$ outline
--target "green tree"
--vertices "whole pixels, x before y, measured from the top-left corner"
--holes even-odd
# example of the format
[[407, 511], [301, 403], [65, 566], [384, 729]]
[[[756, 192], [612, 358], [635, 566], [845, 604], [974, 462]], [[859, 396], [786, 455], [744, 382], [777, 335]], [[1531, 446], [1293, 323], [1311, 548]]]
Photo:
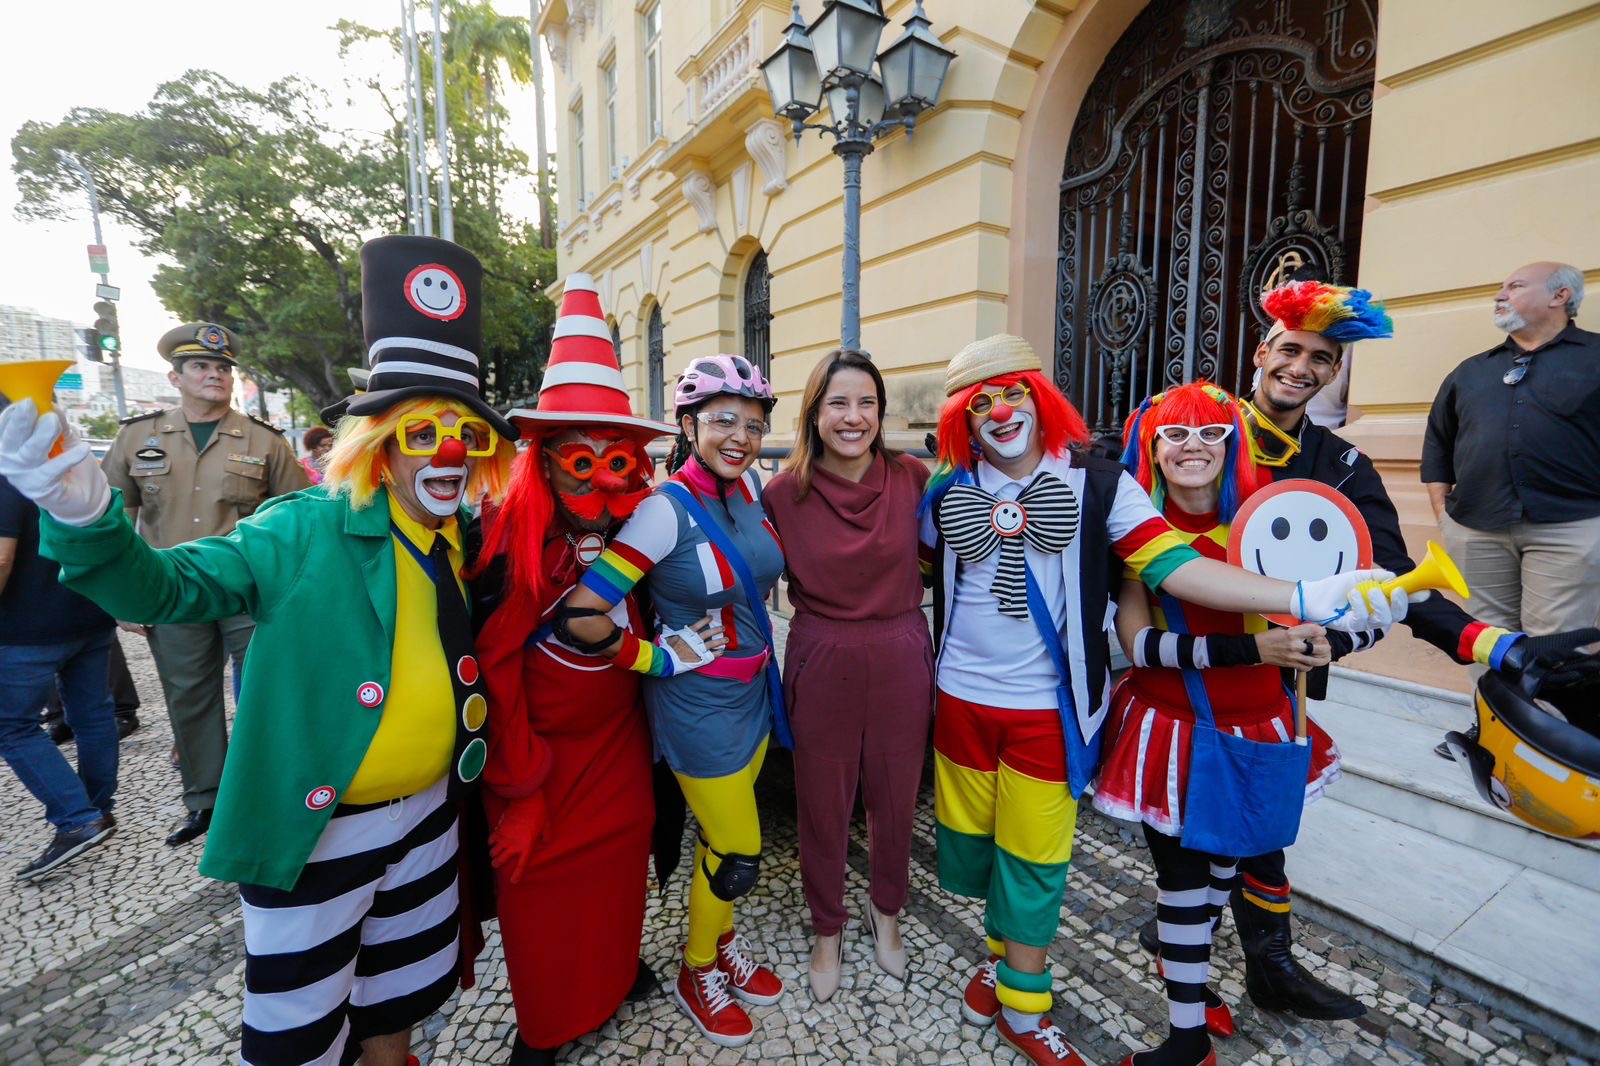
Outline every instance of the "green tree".
[[114, 412], [106, 412], [101, 414], [85, 415], [78, 420], [83, 435], [86, 439], [97, 440], [111, 440], [117, 436], [120, 426], [119, 420]]
[[[11, 142], [23, 218], [59, 218], [81, 205], [81, 190], [59, 155], [70, 151], [94, 174], [104, 211], [133, 230], [137, 246], [160, 261], [153, 283], [158, 297], [176, 316], [217, 321], [239, 332], [244, 368], [269, 387], [298, 389], [320, 408], [349, 392], [344, 368], [364, 364], [358, 249], [371, 236], [406, 230], [398, 34], [342, 23], [336, 28], [342, 50], [365, 40], [381, 43], [392, 78], [365, 86], [382, 98], [396, 122], [384, 136], [365, 136], [332, 128], [324, 92], [292, 76], [257, 92], [200, 69], [159, 87], [145, 108], [132, 114], [89, 108], [72, 109], [60, 123], [29, 122]], [[508, 117], [500, 100], [505, 79], [528, 76], [526, 21], [495, 16], [488, 4], [453, 1], [444, 6], [450, 18], [446, 90], [455, 191], [456, 241], [476, 254], [485, 265], [484, 361], [492, 403], [525, 401], [536, 388], [555, 311], [541, 291], [555, 279], [555, 252], [542, 249], [527, 223], [501, 209], [501, 191], [510, 179], [526, 180], [527, 160], [500, 139]]]

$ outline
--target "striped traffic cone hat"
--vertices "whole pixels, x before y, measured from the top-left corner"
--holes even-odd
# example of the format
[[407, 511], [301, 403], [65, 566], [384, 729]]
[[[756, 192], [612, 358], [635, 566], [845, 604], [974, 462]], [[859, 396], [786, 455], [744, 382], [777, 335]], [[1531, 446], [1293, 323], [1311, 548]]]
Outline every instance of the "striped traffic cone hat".
[[574, 272], [565, 281], [559, 315], [555, 325], [550, 356], [535, 409], [513, 409], [507, 417], [529, 431], [563, 426], [602, 425], [623, 428], [639, 436], [652, 437], [675, 434], [677, 429], [672, 425], [635, 416], [592, 276]]

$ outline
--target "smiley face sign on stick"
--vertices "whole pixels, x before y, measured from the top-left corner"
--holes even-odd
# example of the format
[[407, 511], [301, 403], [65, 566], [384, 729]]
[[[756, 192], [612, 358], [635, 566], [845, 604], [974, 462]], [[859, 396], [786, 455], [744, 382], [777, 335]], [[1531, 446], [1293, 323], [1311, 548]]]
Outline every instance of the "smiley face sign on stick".
[[[1348, 498], [1325, 484], [1307, 479], [1279, 481], [1255, 493], [1240, 507], [1231, 526], [1228, 547], [1228, 563], [1262, 575], [1286, 581], [1310, 581], [1372, 567], [1372, 543], [1364, 518]], [[1290, 614], [1266, 614], [1267, 620], [1289, 627], [1299, 622]]]

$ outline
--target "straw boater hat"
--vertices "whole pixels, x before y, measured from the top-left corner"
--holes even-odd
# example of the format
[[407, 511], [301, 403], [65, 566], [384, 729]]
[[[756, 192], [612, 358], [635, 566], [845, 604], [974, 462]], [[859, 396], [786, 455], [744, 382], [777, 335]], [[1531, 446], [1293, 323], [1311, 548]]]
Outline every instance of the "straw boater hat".
[[676, 434], [676, 426], [635, 416], [593, 280], [587, 273], [573, 273], [565, 281], [559, 316], [555, 325], [549, 362], [545, 370], [536, 408], [512, 410], [507, 417], [529, 432], [587, 425], [614, 427], [645, 438]]
[[946, 372], [945, 390], [948, 397], [967, 387], [1009, 373], [1024, 371], [1042, 372], [1042, 364], [1029, 343], [1022, 337], [1001, 333], [969, 343], [951, 359]]
[[340, 405], [351, 415], [378, 415], [402, 400], [423, 397], [454, 399], [488, 421], [505, 439], [516, 440], [518, 431], [482, 399], [479, 351], [482, 343], [482, 266], [465, 248], [443, 239], [411, 235], [391, 235], [368, 241], [361, 249], [362, 312], [368, 364], [367, 389], [329, 408], [323, 416], [337, 415]]

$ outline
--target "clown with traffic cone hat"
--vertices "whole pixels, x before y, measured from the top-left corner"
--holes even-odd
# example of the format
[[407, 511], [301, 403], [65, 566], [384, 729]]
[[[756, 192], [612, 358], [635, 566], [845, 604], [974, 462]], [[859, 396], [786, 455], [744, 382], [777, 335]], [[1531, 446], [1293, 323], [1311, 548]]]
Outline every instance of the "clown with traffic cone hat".
[[[553, 624], [556, 607], [649, 491], [653, 466], [645, 442], [675, 432], [673, 426], [635, 416], [592, 277], [577, 273], [566, 278], [549, 361], [536, 405], [507, 415], [529, 445], [518, 459], [504, 505], [488, 512], [483, 582], [496, 603], [477, 640], [491, 694], [491, 725], [506, 740], [490, 754], [483, 800], [490, 822], [502, 937], [518, 1029], [512, 1063], [552, 1062], [555, 1049], [604, 1023], [633, 991], [654, 985], [654, 977], [639, 957], [653, 816], [651, 746], [641, 699], [641, 675], [560, 639]], [[616, 623], [648, 642], [652, 638], [632, 595], [611, 612]]]

